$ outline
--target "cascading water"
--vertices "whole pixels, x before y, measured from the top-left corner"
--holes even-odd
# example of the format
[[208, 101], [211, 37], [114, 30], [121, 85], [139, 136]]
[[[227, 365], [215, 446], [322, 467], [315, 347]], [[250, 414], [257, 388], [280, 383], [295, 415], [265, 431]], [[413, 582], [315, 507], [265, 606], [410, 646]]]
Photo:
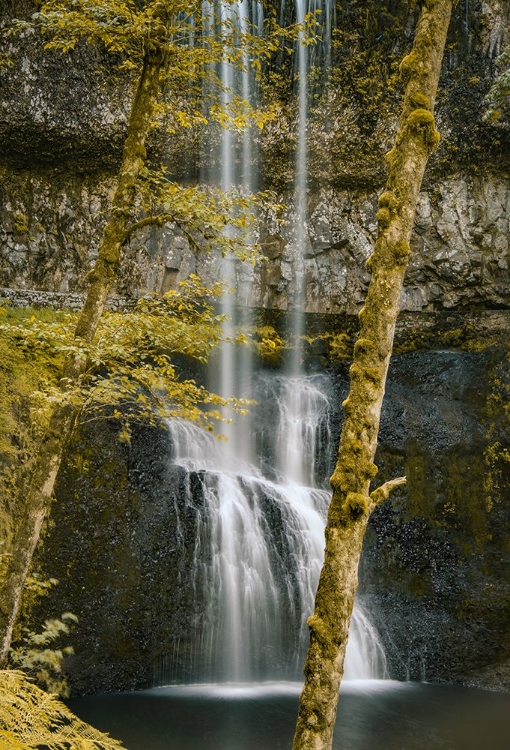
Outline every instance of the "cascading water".
[[[220, 165], [208, 175], [209, 182], [218, 183], [224, 193], [236, 188], [248, 197], [255, 191], [257, 180], [256, 171], [253, 166], [255, 149], [252, 128], [248, 125], [240, 135], [235, 129], [224, 127], [221, 132]], [[236, 332], [235, 320], [237, 304], [246, 305], [250, 295], [250, 289], [253, 282], [253, 267], [251, 263], [227, 256], [218, 264], [218, 277], [225, 287], [220, 309], [224, 315], [223, 334], [225, 339], [234, 339]], [[239, 354], [233, 344], [225, 343], [221, 349], [220, 382], [214, 382], [212, 387], [225, 397], [236, 396], [247, 398], [251, 397], [252, 367], [251, 353], [246, 346]], [[257, 99], [257, 86], [253, 69], [247, 51], [243, 56], [241, 70], [236, 70], [235, 66], [225, 57], [218, 69], [218, 76], [221, 83], [221, 101], [225, 112], [229, 112], [234, 101], [240, 100], [249, 107], [254, 107]], [[237, 3], [219, 2], [215, 8], [224, 30], [235, 29], [241, 40], [245, 34], [262, 35], [263, 19], [263, 4], [256, 0], [241, 0]], [[241, 455], [248, 461], [253, 455], [249, 417], [246, 421], [224, 428], [232, 444], [240, 446], [234, 460]], [[245, 324], [249, 326], [251, 319], [246, 307]]]
[[[260, 377], [255, 387], [250, 355], [239, 353], [231, 343], [222, 347], [219, 366], [220, 377], [213, 385], [224, 396], [238, 395], [272, 404], [271, 419], [244, 418], [224, 427], [228, 442], [218, 442], [214, 436], [180, 420], [169, 424], [173, 463], [185, 469], [184, 504], [194, 518], [194, 541], [181, 532], [181, 545], [194, 544], [192, 586], [194, 619], [189, 637], [177, 645], [172, 665], [166, 667], [165, 682], [179, 681], [184, 672], [192, 682], [299, 679], [308, 639], [306, 619], [312, 611], [314, 594], [323, 557], [325, 518], [330, 492], [317, 487], [317, 459], [330, 451], [329, 410], [325, 378], [303, 376], [301, 361], [305, 296], [305, 247], [307, 240], [307, 125], [309, 57], [302, 31], [297, 42], [298, 103], [294, 192], [295, 217], [293, 238], [295, 289], [292, 312], [294, 345], [288, 376]], [[207, 177], [227, 191], [236, 186], [249, 195], [257, 184], [252, 166], [254, 145], [249, 130], [241, 136], [226, 127], [220, 134], [220, 166]], [[345, 675], [351, 678], [380, 676], [384, 670], [382, 650], [364, 612], [357, 606], [354, 611]], [[241, 73], [226, 58], [218, 68], [225, 110], [238, 95], [254, 105], [255, 85], [247, 59]], [[244, 0], [235, 4], [203, 5], [219, 13], [220, 23], [240, 31], [261, 29], [262, 4]], [[219, 268], [220, 277], [243, 297], [240, 262], [226, 258]], [[232, 338], [235, 332], [236, 297], [226, 293], [221, 306], [226, 316], [224, 336]], [[296, 21], [303, 23], [307, 12], [319, 6], [296, 0]], [[330, 43], [330, 6], [323, 21], [325, 51]], [[255, 454], [263, 455], [260, 465], [256, 465]]]
[[[294, 263], [294, 271], [295, 287], [293, 304], [291, 313], [293, 322], [292, 328], [295, 340], [293, 349], [292, 374], [297, 376], [301, 370], [301, 347], [299, 343], [303, 334], [303, 323], [305, 296], [305, 276], [304, 265], [307, 219], [308, 210], [307, 205], [308, 158], [307, 137], [308, 63], [308, 52], [304, 40], [304, 32], [300, 31], [297, 42], [298, 107], [297, 118], [297, 143], [295, 165], [295, 176], [294, 195], [295, 209], [294, 242], [295, 246]], [[304, 24], [307, 9], [306, 0], [296, 0], [296, 19], [299, 24]]]
[[[316, 479], [316, 453], [329, 451], [331, 433], [329, 427], [329, 405], [327, 397], [317, 386], [313, 379], [301, 377], [279, 377], [280, 397], [278, 401], [278, 425], [276, 433], [277, 453], [277, 468], [290, 483], [314, 486]], [[295, 409], [295, 404], [299, 404], [299, 409]]]
[[[306, 305], [306, 257], [309, 243], [307, 230], [308, 216], [308, 180], [309, 176], [307, 135], [309, 118], [308, 113], [310, 62], [309, 48], [305, 43], [305, 31], [299, 31], [296, 48], [297, 109], [296, 151], [294, 169], [294, 212], [289, 218], [293, 228], [293, 254], [294, 298], [289, 312], [293, 343], [292, 353], [288, 366], [288, 374], [295, 379], [303, 378], [303, 364], [304, 313]], [[308, 472], [307, 482], [313, 483], [305, 464], [310, 462], [310, 455], [304, 458], [299, 439], [299, 434], [309, 421], [309, 415], [305, 414], [309, 407], [308, 394], [294, 387], [291, 381], [284, 394], [282, 409], [286, 416], [286, 436], [282, 437], [278, 464], [283, 473], [295, 481], [303, 482]], [[295, 0], [295, 21], [304, 26], [308, 13], [316, 13], [316, 19], [320, 27], [320, 44], [315, 45], [323, 60], [323, 75], [328, 77], [331, 61], [331, 36], [334, 5], [328, 0]], [[321, 408], [315, 402], [310, 409]]]
[[[306, 305], [306, 260], [309, 242], [307, 229], [309, 217], [308, 199], [309, 167], [308, 131], [309, 121], [309, 100], [314, 91], [310, 78], [311, 69], [314, 65], [321, 64], [321, 84], [328, 78], [331, 65], [332, 24], [336, 5], [329, 0], [295, 0], [295, 17], [298, 24], [305, 26], [307, 14], [314, 14], [317, 25], [317, 42], [311, 46], [306, 45], [306, 31], [300, 30], [295, 49], [296, 100], [297, 99], [294, 172], [293, 212], [289, 216], [289, 222], [292, 228], [294, 294], [290, 312], [292, 320], [292, 330], [295, 341], [294, 354], [291, 364], [291, 371], [294, 376], [301, 373], [301, 348], [300, 343], [303, 333], [304, 312]], [[285, 14], [284, 5], [282, 1], [281, 17]]]
[[[183, 421], [169, 423], [173, 463], [187, 470], [185, 505], [193, 508], [197, 518], [194, 545], [193, 588], [195, 599], [204, 602], [197, 631], [181, 649], [178, 659], [194, 682], [240, 682], [299, 679], [307, 642], [306, 618], [312, 611], [314, 594], [322, 561], [324, 541], [324, 521], [329, 498], [329, 491], [302, 484], [314, 478], [314, 459], [296, 472], [296, 477], [278, 473], [278, 481], [268, 479], [258, 467], [237, 459], [236, 469], [232, 470], [232, 449], [199, 428]], [[267, 401], [277, 402], [277, 422], [264, 437], [269, 454], [279, 455], [284, 434], [294, 451], [299, 443], [305, 455], [314, 455], [325, 448], [329, 429], [327, 399], [322, 389], [327, 380], [319, 376], [290, 379], [266, 376], [258, 379], [258, 390]], [[365, 678], [381, 676], [384, 670], [382, 650], [364, 612], [357, 606], [354, 614], [346, 666], [346, 678]], [[286, 388], [298, 390], [305, 407], [301, 424], [294, 426], [292, 436], [288, 435], [288, 415], [283, 404]], [[164, 677], [167, 682], [178, 681], [169, 669]], [[267, 427], [267, 417], [259, 419]]]

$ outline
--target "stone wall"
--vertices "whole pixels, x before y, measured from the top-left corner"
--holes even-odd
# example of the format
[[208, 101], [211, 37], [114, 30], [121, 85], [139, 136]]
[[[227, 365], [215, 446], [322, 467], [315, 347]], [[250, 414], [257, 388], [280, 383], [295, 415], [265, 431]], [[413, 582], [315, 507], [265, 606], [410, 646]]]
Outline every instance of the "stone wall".
[[[410, 41], [415, 18], [404, 2], [375, 3], [372, 22], [366, 25], [366, 4], [354, 2], [339, 12], [335, 64], [327, 76], [321, 67], [320, 87], [311, 83], [308, 215], [304, 246], [297, 249], [293, 190], [296, 143], [296, 104], [287, 82], [293, 71], [282, 63], [283, 79], [273, 79], [271, 91], [261, 93], [277, 105], [278, 118], [254, 138], [253, 166], [260, 186], [276, 189], [279, 198], [288, 206], [283, 227], [261, 216], [259, 236], [261, 260], [255, 269], [245, 263], [237, 264], [238, 302], [284, 310], [294, 305], [297, 278], [306, 280], [305, 310], [319, 312], [357, 312], [369, 278], [363, 268], [374, 239], [376, 196], [385, 180], [384, 153], [391, 143], [401, 94], [395, 78], [396, 66]], [[111, 199], [133, 82], [97, 49], [91, 51], [80, 45], [69, 55], [43, 50], [40, 41], [28, 32], [20, 39], [6, 44], [15, 65], [0, 74], [0, 140], [0, 286], [63, 292], [83, 292], [86, 274], [94, 262]], [[495, 0], [457, 8], [452, 24], [437, 108], [442, 142], [431, 162], [418, 208], [411, 264], [407, 276], [402, 309], [420, 311], [454, 307], [485, 308], [508, 306], [509, 160], [508, 131], [483, 120], [485, 98], [497, 71], [494, 61], [508, 38], [508, 1]], [[126, 250], [116, 294], [136, 297], [147, 291], [165, 292], [193, 270], [209, 280], [225, 272], [220, 258], [195, 256], [184, 237], [170, 224], [162, 232], [152, 230], [133, 238]], [[168, 136], [162, 128], [151, 139], [150, 158], [158, 163], [163, 158], [176, 178], [192, 180], [218, 164], [218, 149], [214, 139], [202, 142], [195, 131]], [[10, 0], [0, 12], [0, 22], [17, 13], [28, 16], [34, 7], [30, 0]]]
[[[401, 308], [408, 311], [427, 311], [459, 307], [473, 309], [508, 307], [510, 303], [509, 243], [510, 229], [510, 187], [503, 175], [491, 174], [480, 176], [456, 174], [421, 192], [412, 242], [413, 255], [407, 273]], [[305, 311], [356, 314], [370, 281], [364, 265], [371, 252], [376, 232], [375, 212], [377, 193], [320, 189], [310, 195], [307, 229], [303, 257], [296, 251], [292, 197], [288, 195], [287, 225], [278, 228], [267, 221], [260, 229], [261, 259], [255, 267], [237, 260], [238, 303], [283, 310], [289, 309], [296, 293], [296, 279], [303, 275], [306, 281]], [[110, 178], [86, 175], [63, 176], [52, 171], [12, 173], [4, 168], [0, 207], [1, 276], [3, 287], [77, 293], [85, 289], [85, 277], [96, 257], [112, 182]], [[116, 294], [134, 298], [148, 291], [165, 292], [191, 272], [199, 273], [207, 282], [222, 278], [224, 261], [212, 255], [195, 256], [185, 239], [175, 228], [167, 227], [162, 232], [150, 231], [132, 241], [126, 249]]]
[[[82, 309], [85, 299], [85, 295], [78, 293], [67, 293], [28, 289], [18, 289], [0, 288], [0, 304], [6, 302], [14, 307], [21, 308], [42, 308], [47, 307], [59, 310], [70, 310], [76, 312]], [[111, 294], [106, 304], [106, 309], [113, 311], [119, 311], [123, 312], [129, 310], [133, 305], [135, 301], [131, 298], [122, 298]]]
[[[508, 468], [503, 449], [510, 439], [504, 406], [509, 400], [507, 333], [488, 330], [481, 337], [474, 335], [464, 348], [452, 348], [445, 333], [429, 348], [404, 351], [414, 343], [409, 334], [399, 343], [390, 368], [378, 450], [379, 481], [405, 473], [409, 483], [373, 514], [367, 534], [360, 571], [360, 595], [385, 646], [392, 678], [452, 682], [501, 690], [510, 690], [510, 644], [507, 633], [510, 611]], [[167, 663], [174, 678], [194, 681], [193, 671], [179, 663], [187, 643], [204, 625], [204, 605], [193, 591], [193, 559], [196, 541], [196, 513], [204, 513], [200, 474], [187, 475], [169, 462], [169, 443], [165, 431], [135, 426], [130, 446], [117, 440], [118, 424], [109, 420], [85, 426], [76, 437], [58, 482], [52, 518], [37, 565], [42, 574], [61, 581], [32, 614], [31, 626], [69, 609], [81, 620], [70, 639], [77, 653], [67, 664], [75, 693], [131, 689], [151, 685], [164, 678]], [[331, 453], [335, 452], [341, 418], [339, 406], [348, 388], [348, 363], [330, 364], [333, 417]], [[269, 402], [261, 404], [258, 419], [268, 430], [275, 415]], [[183, 482], [197, 485], [194, 502], [183, 502]], [[327, 473], [334, 455], [319, 458]], [[194, 651], [195, 664], [200, 665], [200, 650]], [[444, 330], [449, 321], [435, 321]]]

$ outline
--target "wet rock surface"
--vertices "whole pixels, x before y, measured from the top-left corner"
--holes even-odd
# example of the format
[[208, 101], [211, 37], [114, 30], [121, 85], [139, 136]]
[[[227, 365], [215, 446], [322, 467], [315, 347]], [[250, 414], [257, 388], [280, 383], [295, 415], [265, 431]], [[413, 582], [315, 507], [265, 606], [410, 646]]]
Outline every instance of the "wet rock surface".
[[[258, 138], [255, 149], [260, 185], [272, 188], [288, 206], [284, 228], [262, 218], [260, 229], [261, 261], [255, 271], [240, 263], [237, 271], [239, 303], [285, 310], [291, 308], [296, 295], [296, 278], [305, 278], [305, 309], [310, 312], [353, 313], [358, 310], [369, 279], [364, 266], [375, 237], [376, 194], [385, 182], [384, 154], [391, 142], [400, 95], [395, 76], [396, 65], [411, 38], [415, 19], [405, 3], [374, 4], [374, 24], [365, 25], [366, 5], [353, 2], [338, 15], [337, 65], [316, 90], [312, 86], [309, 131], [309, 169], [308, 216], [303, 254], [298, 253], [293, 189], [296, 136], [296, 105], [287, 87], [275, 80], [271, 100], [278, 99], [278, 116]], [[83, 292], [86, 274], [95, 260], [111, 196], [127, 118], [133, 82], [116, 67], [117, 61], [96, 48], [89, 50], [80, 45], [68, 56], [42, 49], [40, 41], [29, 32], [4, 44], [15, 65], [0, 73], [0, 180], [0, 287]], [[495, 63], [508, 38], [508, 7], [497, 0], [455, 10], [436, 112], [444, 141], [430, 163], [427, 180], [419, 202], [412, 257], [402, 302], [404, 310], [509, 307], [509, 207], [507, 130], [498, 123], [484, 120], [485, 98], [499, 69]], [[117, 294], [136, 297], [147, 291], [165, 292], [192, 271], [211, 281], [222, 275], [221, 258], [195, 256], [183, 235], [170, 224], [162, 232], [148, 231], [133, 238], [125, 252]], [[184, 141], [161, 130], [154, 136], [149, 154], [157, 164], [163, 158], [178, 179], [193, 180], [199, 175], [198, 154], [205, 172], [218, 157], [217, 144], [197, 146], [195, 134], [186, 132]], [[0, 23], [16, 15], [29, 18], [36, 6], [29, 0], [11, 0], [0, 11]], [[398, 31], [400, 42], [390, 41]]]
[[191, 587], [196, 508], [179, 505], [179, 492], [187, 478], [179, 467], [168, 467], [168, 437], [164, 430], [137, 430], [130, 449], [117, 442], [119, 424], [106, 422], [82, 435], [75, 455], [61, 473], [56, 491], [55, 533], [50, 532], [44, 547], [44, 567], [58, 570], [59, 583], [50, 599], [40, 602], [45, 611], [60, 614], [63, 606], [78, 615], [79, 624], [71, 636], [76, 655], [70, 658], [69, 669], [73, 691], [78, 693], [105, 692], [152, 685], [172, 652], [172, 638], [185, 637], [194, 618]]
[[510, 591], [509, 586], [510, 560], [505, 530], [509, 526], [504, 502], [508, 491], [508, 467], [503, 465], [501, 449], [509, 440], [508, 425], [503, 412], [492, 407], [507, 387], [499, 378], [500, 361], [506, 361], [506, 353], [436, 351], [397, 356], [391, 366], [380, 436], [379, 465], [383, 476], [405, 473], [409, 479], [406, 492], [398, 493], [374, 513], [360, 572], [369, 606], [386, 647], [393, 677], [455, 682], [509, 690], [510, 682], [508, 670]]
[[[508, 463], [504, 461], [503, 448], [509, 442], [508, 425], [497, 401], [508, 389], [506, 351], [498, 347], [480, 351], [416, 351], [395, 356], [391, 366], [382, 421], [378, 459], [380, 480], [406, 473], [409, 484], [373, 514], [360, 570], [361, 597], [386, 647], [390, 675], [394, 678], [451, 682], [509, 690], [510, 556], [508, 546]], [[135, 430], [130, 447], [117, 442], [117, 425], [107, 422], [86, 431], [72, 450], [70, 462], [60, 475], [52, 523], [38, 566], [61, 582], [32, 615], [33, 623], [71, 609], [81, 620], [71, 637], [76, 652], [67, 665], [75, 694], [136, 688], [159, 683], [179, 671], [179, 649], [196, 629], [204, 626], [204, 604], [196, 594], [198, 584], [193, 564], [202, 480], [168, 464], [168, 435], [156, 429]], [[338, 406], [347, 389], [347, 365], [332, 369], [335, 385], [332, 448], [334, 454], [339, 424]], [[195, 484], [194, 503], [183, 505], [183, 482]], [[189, 662], [182, 659], [182, 679], [190, 679]]]

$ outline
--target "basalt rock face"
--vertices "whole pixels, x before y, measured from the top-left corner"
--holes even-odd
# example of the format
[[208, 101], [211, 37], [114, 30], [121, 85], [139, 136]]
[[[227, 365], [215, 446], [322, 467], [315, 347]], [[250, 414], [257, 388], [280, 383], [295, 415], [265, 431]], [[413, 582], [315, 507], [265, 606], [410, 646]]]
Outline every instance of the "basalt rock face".
[[[509, 391], [507, 350], [505, 341], [483, 350], [440, 348], [396, 354], [390, 369], [377, 459], [380, 481], [405, 473], [409, 483], [373, 514], [367, 534], [360, 571], [360, 596], [386, 648], [390, 676], [399, 679], [426, 679], [509, 690], [510, 553], [508, 538], [509, 509], [505, 500], [509, 478], [506, 448], [510, 438], [505, 410]], [[118, 442], [118, 426], [112, 421], [87, 428], [77, 439], [59, 479], [53, 516], [37, 566], [43, 574], [61, 581], [31, 614], [31, 625], [70, 609], [81, 621], [69, 638], [76, 652], [67, 665], [74, 693], [131, 689], [178, 679], [194, 681], [202, 662], [199, 648], [190, 660], [185, 646], [207, 625], [202, 590], [195, 563], [198, 515], [204, 514], [201, 476], [170, 464], [168, 436], [164, 430], [134, 429], [131, 446]], [[332, 427], [331, 447], [333, 455], [341, 420], [339, 405], [347, 391], [348, 365], [331, 365]], [[262, 402], [260, 422], [268, 429], [275, 411], [270, 401]], [[280, 515], [268, 512], [267, 523], [281, 523]], [[202, 554], [207, 547], [199, 538]]]
[[[290, 91], [284, 62], [284, 81], [275, 80], [269, 97], [277, 106], [278, 118], [255, 138], [253, 164], [260, 185], [273, 188], [287, 205], [287, 226], [279, 227], [262, 217], [259, 234], [261, 261], [255, 269], [238, 263], [238, 302], [284, 310], [293, 306], [296, 278], [305, 277], [307, 311], [356, 313], [369, 280], [364, 268], [375, 236], [376, 195], [385, 180], [384, 153], [391, 144], [401, 94], [395, 76], [396, 66], [410, 40], [416, 16], [408, 14], [408, 3], [375, 3], [372, 22], [366, 23], [367, 4], [354, 2], [337, 14], [338, 35], [332, 49], [335, 63], [328, 77], [319, 53], [309, 53], [319, 66], [310, 90], [308, 218], [302, 254], [298, 254], [293, 192], [296, 141], [296, 102]], [[0, 286], [53, 291], [83, 291], [86, 274], [95, 260], [112, 193], [134, 82], [98, 49], [89, 50], [80, 45], [69, 55], [43, 50], [40, 41], [29, 32], [4, 44], [15, 64], [0, 74], [1, 201], [0, 206]], [[428, 181], [421, 196], [413, 244], [413, 260], [407, 276], [403, 309], [424, 311], [458, 306], [476, 308], [509, 306], [508, 241], [509, 226], [508, 133], [500, 122], [484, 122], [485, 98], [497, 71], [494, 62], [507, 40], [508, 2], [495, 1], [457, 9], [452, 25], [437, 110], [443, 141], [430, 164]], [[208, 280], [223, 275], [221, 259], [194, 256], [185, 238], [171, 224], [162, 231], [149, 230], [133, 238], [126, 252], [116, 293], [135, 297], [147, 291], [166, 291], [193, 270]], [[194, 132], [168, 136], [162, 128], [153, 138], [149, 157], [158, 163], [163, 157], [177, 179], [194, 179], [218, 159], [217, 147], [200, 145]], [[27, 0], [11, 0], [1, 11], [0, 21], [15, 15], [28, 17], [35, 6]]]
[[382, 422], [379, 457], [380, 473], [388, 477], [403, 472], [408, 476], [407, 492], [398, 493], [373, 514], [361, 568], [361, 580], [370, 611], [385, 643], [391, 673], [394, 677], [458, 682], [505, 690], [510, 689], [508, 616], [510, 611], [508, 520], [505, 504], [508, 491], [509, 474], [503, 446], [509, 444], [508, 420], [501, 405], [508, 401], [508, 352], [504, 349], [482, 352], [434, 351], [397, 356], [392, 362]]
[[50, 612], [57, 616], [67, 608], [79, 617], [79, 624], [71, 636], [75, 652], [68, 665], [73, 692], [77, 694], [132, 689], [160, 683], [166, 660], [171, 660], [180, 637], [186, 640], [204, 602], [193, 600], [193, 562], [197, 514], [201, 505], [198, 491], [195, 506], [184, 507], [182, 485], [190, 479], [183, 469], [168, 466], [168, 436], [164, 430], [135, 429], [131, 446], [122, 445], [117, 439], [119, 424], [106, 422], [95, 428], [83, 431], [73, 446], [66, 467], [60, 474], [56, 490], [55, 531], [48, 532], [43, 549], [43, 566], [58, 571], [59, 585], [40, 605], [45, 617]]
[[[2, 178], [0, 186], [2, 220], [1, 225], [1, 250], [2, 286], [17, 289], [35, 289], [59, 292], [80, 292], [86, 289], [85, 276], [95, 262], [105, 219], [114, 186], [113, 177], [95, 173], [78, 173], [70, 175], [57, 169], [34, 169], [30, 171], [13, 172], [5, 165], [0, 172]], [[123, 296], [139, 297], [146, 290], [151, 291], [154, 287], [151, 280], [161, 266], [164, 270], [164, 261], [149, 241], [144, 245], [126, 249], [116, 291]]]
[[[10, 57], [12, 64], [0, 73], [0, 138], [2, 142], [2, 161], [17, 167], [24, 164], [30, 171], [36, 164], [43, 164], [65, 172], [70, 179], [77, 169], [93, 172], [109, 171], [118, 164], [125, 134], [132, 90], [129, 80], [118, 72], [109, 57], [98, 49], [80, 44], [68, 54], [63, 55], [56, 51], [43, 51], [43, 41], [32, 31], [24, 31], [21, 36], [2, 41], [2, 50]], [[8, 0], [0, 10], [0, 23], [8, 24], [11, 18], [28, 19], [37, 9], [37, 3], [27, 0]]]
[[[508, 483], [508, 463], [504, 459], [509, 439], [505, 408], [508, 398], [508, 360], [502, 347], [484, 351], [451, 351], [451, 341], [434, 351], [397, 354], [390, 370], [378, 461], [382, 480], [405, 471], [409, 484], [373, 515], [361, 569], [362, 591], [387, 650], [392, 677], [454, 681], [510, 690], [508, 510], [503, 500]], [[39, 563], [43, 573], [61, 582], [32, 615], [32, 625], [66, 610], [75, 611], [81, 623], [71, 637], [77, 654], [69, 663], [71, 684], [76, 693], [135, 688], [161, 681], [177, 640], [186, 640], [191, 624], [200, 622], [200, 604], [193, 604], [191, 587], [197, 507], [182, 507], [183, 471], [168, 466], [168, 440], [164, 431], [135, 429], [130, 447], [117, 441], [116, 425], [110, 422], [81, 433], [59, 478], [53, 521]], [[364, 266], [374, 240], [377, 193], [386, 179], [383, 155], [391, 143], [400, 93], [395, 80], [396, 65], [412, 35], [414, 16], [407, 16], [408, 2], [369, 3], [342, 3], [337, 69], [328, 82], [319, 80], [309, 129], [310, 177], [304, 257], [297, 259], [293, 198], [296, 104], [286, 80], [275, 89], [279, 116], [257, 139], [254, 161], [261, 165], [260, 184], [275, 189], [288, 206], [285, 226], [263, 217], [260, 229], [261, 262], [255, 269], [238, 263], [238, 302], [284, 311], [293, 306], [297, 273], [306, 279], [305, 309], [316, 313], [353, 313], [358, 311], [369, 280]], [[16, 65], [0, 75], [0, 286], [66, 293], [84, 291], [86, 274], [94, 262], [109, 207], [126, 126], [132, 83], [99, 51], [78, 47], [68, 58], [42, 48], [30, 34], [7, 44]], [[420, 196], [402, 309], [428, 318], [458, 310], [508, 308], [510, 299], [508, 238], [510, 234], [509, 142], [506, 121], [484, 122], [485, 98], [497, 71], [495, 61], [507, 40], [509, 2], [495, 1], [457, 4], [436, 113], [443, 139]], [[207, 280], [222, 276], [221, 260], [196, 256], [174, 226], [134, 236], [126, 250], [116, 293], [127, 297], [165, 291], [194, 270]], [[175, 177], [197, 178], [200, 146], [194, 133], [185, 159], [185, 142], [158, 134], [149, 153], [157, 163], [163, 153]], [[0, 9], [0, 21], [34, 11], [31, 0], [7, 0]], [[347, 387], [347, 365], [335, 369], [339, 404]], [[176, 529], [185, 530], [186, 544], [176, 543]], [[394, 41], [397, 27], [403, 42]]]
[[[421, 192], [412, 244], [413, 251], [402, 300], [403, 311], [428, 311], [459, 307], [474, 309], [509, 307], [510, 303], [509, 241], [510, 231], [510, 186], [502, 176], [492, 174], [485, 177], [455, 175]], [[84, 276], [94, 262], [101, 236], [101, 229], [113, 182], [82, 173], [70, 180], [60, 173], [27, 173], [12, 175], [4, 168], [1, 192], [2, 287], [68, 292], [84, 291]], [[304, 258], [298, 264], [306, 280], [305, 308], [308, 312], [357, 313], [370, 280], [364, 265], [371, 252], [376, 232], [375, 214], [377, 194], [320, 189], [310, 199], [310, 213]], [[116, 291], [119, 295], [136, 297], [147, 291], [165, 292], [191, 272], [197, 272], [206, 280], [220, 279], [223, 272], [221, 260], [210, 256], [195, 257], [183, 236], [170, 228], [134, 239], [126, 250]], [[289, 225], [279, 230], [269, 225], [261, 236], [262, 262], [254, 269], [248, 264], [238, 262], [238, 302], [254, 306], [286, 310], [296, 294], [296, 260], [291, 210]]]
[[[405, 282], [402, 304], [403, 311], [430, 311], [435, 309], [459, 307], [475, 308], [508, 306], [510, 302], [509, 289], [509, 258], [508, 243], [510, 192], [507, 181], [499, 176], [474, 177], [455, 175], [420, 194], [412, 243], [412, 255]], [[373, 194], [355, 195], [349, 192], [321, 190], [310, 199], [310, 216], [303, 266], [306, 282], [306, 310], [316, 312], [356, 312], [365, 296], [369, 278], [363, 266], [372, 250], [376, 232], [375, 214], [377, 197]], [[287, 243], [281, 238], [271, 237], [261, 247], [268, 260], [262, 267], [258, 289], [263, 306], [284, 309], [294, 293], [295, 273], [292, 239]]]

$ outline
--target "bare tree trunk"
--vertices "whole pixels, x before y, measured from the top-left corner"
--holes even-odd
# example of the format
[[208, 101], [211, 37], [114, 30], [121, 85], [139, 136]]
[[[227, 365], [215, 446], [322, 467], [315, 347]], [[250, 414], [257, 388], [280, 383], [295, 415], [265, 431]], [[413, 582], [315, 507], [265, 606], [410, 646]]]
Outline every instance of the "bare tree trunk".
[[377, 471], [374, 462], [385, 383], [393, 344], [394, 330], [400, 307], [400, 297], [410, 252], [409, 242], [414, 222], [416, 204], [428, 158], [440, 139], [432, 115], [453, 1], [449, 0], [423, 0], [412, 52], [401, 62], [401, 76], [406, 86], [402, 113], [394, 147], [387, 155], [389, 174], [385, 190], [379, 199], [378, 238], [368, 265], [372, 275], [365, 303], [360, 313], [360, 331], [350, 372], [350, 392], [343, 405], [345, 416], [337, 462], [331, 481], [333, 493], [327, 520], [325, 558], [316, 595], [314, 614], [309, 618], [310, 643], [305, 666], [305, 684], [301, 695], [293, 750], [331, 750], [332, 741], [350, 621], [357, 585], [357, 572], [367, 522], [374, 508], [387, 497], [393, 488], [405, 482], [405, 478], [396, 479], [370, 494], [369, 486]]
[[[155, 106], [161, 95], [161, 84], [167, 63], [167, 54], [157, 46], [147, 51], [131, 110], [128, 128], [116, 190], [113, 198], [110, 218], [106, 226], [95, 266], [89, 275], [89, 290], [75, 330], [75, 337], [89, 343], [93, 340], [108, 295], [116, 278], [120, 264], [121, 250], [131, 222], [137, 180], [146, 156], [145, 143], [150, 128]], [[39, 448], [35, 467], [14, 536], [6, 572], [0, 583], [0, 668], [6, 663], [25, 582], [45, 517], [50, 507], [54, 485], [67, 440], [71, 432], [75, 416], [75, 409], [67, 404], [54, 407], [48, 430]], [[87, 363], [75, 356], [68, 358], [64, 368], [63, 390], [77, 382]]]

